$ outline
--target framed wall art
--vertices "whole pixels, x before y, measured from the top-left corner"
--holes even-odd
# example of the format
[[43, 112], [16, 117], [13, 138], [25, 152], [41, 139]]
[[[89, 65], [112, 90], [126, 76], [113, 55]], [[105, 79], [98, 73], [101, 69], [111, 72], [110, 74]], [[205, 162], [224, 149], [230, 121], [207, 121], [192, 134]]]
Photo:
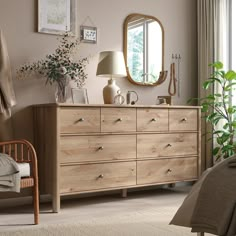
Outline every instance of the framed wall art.
[[76, 103], [83, 104], [89, 104], [87, 92], [87, 89], [83, 88], [72, 88], [72, 101], [75, 105]]
[[55, 34], [62, 34], [67, 31], [72, 33], [72, 35], [76, 35], [76, 0], [38, 0], [38, 32], [44, 33]]
[[88, 26], [80, 26], [80, 38], [81, 42], [88, 43], [96, 43], [97, 41], [97, 29], [96, 27]]

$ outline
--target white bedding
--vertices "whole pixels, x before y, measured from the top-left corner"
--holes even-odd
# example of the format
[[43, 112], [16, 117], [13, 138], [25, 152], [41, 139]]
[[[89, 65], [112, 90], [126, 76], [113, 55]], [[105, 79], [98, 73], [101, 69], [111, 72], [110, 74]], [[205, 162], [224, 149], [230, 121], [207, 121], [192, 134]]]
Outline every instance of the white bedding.
[[20, 175], [20, 177], [29, 177], [30, 175], [30, 164], [28, 163], [17, 163], [19, 169]]

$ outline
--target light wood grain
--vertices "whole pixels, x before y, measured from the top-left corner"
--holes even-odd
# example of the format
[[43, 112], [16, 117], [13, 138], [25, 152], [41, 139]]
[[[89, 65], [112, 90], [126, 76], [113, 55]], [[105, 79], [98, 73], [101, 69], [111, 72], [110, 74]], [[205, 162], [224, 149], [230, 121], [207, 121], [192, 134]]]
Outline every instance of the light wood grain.
[[[42, 105], [34, 106], [35, 138], [39, 163], [39, 177], [41, 193], [52, 195], [53, 205], [53, 211], [57, 213], [60, 209], [60, 196], [80, 193], [101, 191], [115, 189], [123, 189], [124, 197], [128, 188], [133, 188], [141, 186], [148, 186], [166, 183], [175, 183], [179, 181], [189, 181], [196, 180], [200, 171], [200, 139], [201, 135], [200, 124], [200, 108], [178, 106], [145, 106], [85, 105], [54, 104], [54, 105]], [[166, 175], [166, 167], [174, 169], [173, 173]], [[138, 178], [139, 184], [135, 183]], [[138, 164], [138, 171], [136, 176], [137, 166]]]
[[196, 179], [198, 175], [197, 170], [197, 157], [192, 157], [194, 158], [176, 158], [170, 159], [156, 160], [138, 161], [137, 164], [137, 184], [145, 184], [159, 182], [167, 182], [171, 181], [175, 182], [176, 181]]
[[100, 109], [98, 108], [82, 108], [78, 109], [71, 107], [64, 107], [60, 109], [60, 132], [63, 133], [68, 133], [75, 134], [73, 133], [96, 132], [100, 132]]
[[130, 108], [101, 108], [101, 131], [104, 132], [125, 132], [136, 131], [136, 109]]
[[137, 131], [153, 131], [151, 132], [158, 131], [168, 131], [168, 109], [148, 109], [138, 108], [137, 111]]
[[59, 162], [57, 158], [58, 154], [58, 139], [59, 135], [58, 126], [59, 126], [58, 121], [58, 114], [57, 116], [58, 108], [56, 107], [34, 107], [34, 115], [35, 133], [34, 131], [35, 148], [38, 156], [39, 170], [39, 184], [40, 194], [51, 194], [53, 201], [53, 211], [58, 212], [60, 208], [60, 202], [59, 187], [58, 182], [60, 177], [58, 173], [59, 171]]
[[136, 159], [136, 135], [97, 135], [95, 136], [79, 136], [81, 137], [73, 136], [65, 136], [61, 137], [60, 144], [60, 163], [81, 162], [95, 161], [94, 162], [109, 160], [115, 160]]
[[199, 109], [202, 107], [200, 106], [173, 105], [169, 106], [169, 104], [165, 105], [152, 105], [144, 104], [146, 105], [138, 104], [132, 105], [122, 104], [122, 106], [115, 104], [85, 104], [67, 103], [48, 103], [46, 104], [41, 104], [33, 105], [33, 107], [61, 107], [59, 108], [66, 107], [76, 107], [77, 109], [80, 108], [95, 108], [93, 107], [102, 108], [115, 108], [120, 107], [125, 108], [129, 108], [131, 107], [135, 109], [136, 108], [150, 108], [161, 109], [165, 108], [176, 109], [185, 109], [187, 110], [191, 108], [194, 109]]
[[191, 131], [197, 131], [198, 129], [198, 110], [196, 109], [170, 109], [169, 112], [169, 130], [172, 131], [186, 131], [184, 130]]
[[78, 192], [86, 190], [97, 189], [111, 188], [112, 187], [135, 185], [136, 183], [136, 162], [135, 161], [131, 162], [114, 163], [96, 164], [77, 165], [67, 166], [61, 166], [61, 174], [62, 176], [60, 184], [61, 193], [68, 192]]
[[164, 157], [176, 156], [180, 156], [197, 155], [198, 149], [198, 143], [197, 145], [198, 138], [197, 133], [176, 133], [174, 134], [138, 134], [137, 137], [137, 158]]

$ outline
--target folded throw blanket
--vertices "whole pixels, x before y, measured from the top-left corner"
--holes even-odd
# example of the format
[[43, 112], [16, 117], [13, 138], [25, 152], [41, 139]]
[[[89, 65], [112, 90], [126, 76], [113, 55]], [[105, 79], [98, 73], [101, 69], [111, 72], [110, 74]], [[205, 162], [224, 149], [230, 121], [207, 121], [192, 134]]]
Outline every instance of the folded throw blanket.
[[20, 192], [20, 178], [19, 169], [17, 164], [9, 155], [2, 153], [0, 153], [0, 191], [9, 191]]
[[192, 232], [206, 232], [223, 236], [234, 236], [236, 232], [236, 170], [233, 168], [229, 168], [229, 163], [235, 159], [235, 155], [221, 162], [203, 174], [199, 180], [193, 187], [174, 217], [170, 223], [173, 224], [192, 228]]
[[228, 163], [228, 167], [236, 167], [236, 157], [234, 157], [230, 159]]

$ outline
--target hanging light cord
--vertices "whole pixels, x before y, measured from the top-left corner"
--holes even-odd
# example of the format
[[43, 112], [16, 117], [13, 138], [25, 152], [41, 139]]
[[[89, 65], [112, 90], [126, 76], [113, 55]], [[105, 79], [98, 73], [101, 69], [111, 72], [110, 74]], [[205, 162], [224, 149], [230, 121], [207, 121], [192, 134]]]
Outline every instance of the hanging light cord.
[[[175, 63], [171, 63], [170, 68], [170, 80], [168, 90], [169, 95], [174, 96], [176, 93], [176, 83], [175, 68]], [[171, 88], [173, 85], [173, 91], [172, 93], [172, 88]]]

